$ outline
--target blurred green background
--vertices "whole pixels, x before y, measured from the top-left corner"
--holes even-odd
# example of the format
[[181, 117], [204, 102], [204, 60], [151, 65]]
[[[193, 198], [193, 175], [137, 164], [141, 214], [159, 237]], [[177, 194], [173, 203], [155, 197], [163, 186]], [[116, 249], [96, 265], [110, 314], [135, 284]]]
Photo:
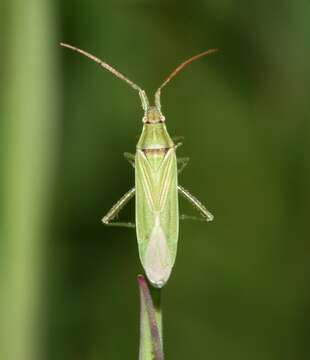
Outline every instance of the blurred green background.
[[[202, 1], [91, 0], [87, 1], [8, 0], [0, 2], [0, 163], [1, 167], [0, 252], [0, 360], [71, 360], [136, 359], [138, 354], [139, 308], [136, 275], [141, 272], [134, 230], [104, 227], [99, 220], [108, 210], [134, 183], [134, 171], [121, 155], [125, 151], [133, 152], [141, 127], [142, 109], [136, 92], [88, 60], [57, 45], [61, 40], [90, 51], [113, 65], [151, 94], [175, 66], [188, 57], [212, 47], [220, 48], [220, 52], [191, 65], [162, 92], [162, 104], [170, 135], [185, 135], [184, 144], [178, 154], [191, 157], [191, 162], [180, 177], [180, 183], [207, 204], [216, 217], [213, 223], [181, 222], [178, 257], [172, 276], [163, 293], [165, 347], [167, 359], [266, 360], [309, 359], [310, 303], [309, 261], [310, 157], [309, 92], [310, 88], [310, 5], [308, 1], [264, 0], [259, 2], [218, 0]], [[121, 215], [123, 219], [134, 219], [133, 201]], [[181, 200], [181, 213], [195, 211]]]

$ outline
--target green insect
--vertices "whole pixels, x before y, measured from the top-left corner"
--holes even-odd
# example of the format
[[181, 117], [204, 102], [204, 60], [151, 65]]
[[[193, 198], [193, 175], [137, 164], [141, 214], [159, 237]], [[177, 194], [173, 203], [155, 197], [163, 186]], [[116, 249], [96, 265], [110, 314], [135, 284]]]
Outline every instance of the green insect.
[[[176, 158], [176, 149], [183, 144], [179, 143], [175, 144], [166, 129], [165, 118], [161, 111], [160, 95], [162, 88], [186, 66], [192, 62], [218, 50], [211, 49], [192, 57], [179, 65], [166, 79], [155, 93], [155, 106], [150, 105], [145, 91], [114, 68], [96, 57], [78, 48], [61, 42], [61, 45], [77, 52], [91, 59], [139, 92], [144, 112], [142, 132], [136, 147], [136, 155], [125, 153], [124, 156], [135, 169], [135, 187], [128, 191], [111, 209], [102, 219], [103, 223], [107, 225], [131, 227], [136, 227], [136, 230], [140, 259], [149, 280], [153, 286], [160, 288], [164, 286], [169, 278], [176, 258], [179, 227], [179, 218], [195, 218], [179, 214], [178, 194], [182, 195], [200, 212], [203, 220], [212, 221], [214, 216], [207, 210], [205, 206], [178, 183], [178, 175], [188, 163], [189, 158]], [[121, 210], [135, 195], [135, 223], [112, 222]]]

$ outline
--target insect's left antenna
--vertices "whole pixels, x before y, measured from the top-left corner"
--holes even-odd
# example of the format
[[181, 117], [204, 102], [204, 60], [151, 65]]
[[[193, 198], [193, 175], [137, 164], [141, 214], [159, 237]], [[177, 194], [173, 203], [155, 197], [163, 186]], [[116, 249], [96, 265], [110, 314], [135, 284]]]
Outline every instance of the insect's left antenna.
[[141, 99], [143, 109], [146, 112], [149, 106], [149, 102], [146, 94], [144, 90], [140, 88], [140, 87], [125, 76], [117, 70], [102, 60], [91, 54], [83, 50], [71, 45], [64, 43], [60, 43], [61, 46], [68, 48], [81, 54], [87, 57], [95, 62], [105, 69], [109, 71], [117, 77], [122, 80], [126, 82], [134, 89], [138, 91]]
[[210, 49], [208, 50], [203, 52], [190, 58], [183, 62], [173, 70], [157, 90], [155, 94], [155, 101], [156, 107], [160, 110], [161, 107], [160, 98], [162, 88], [164, 87], [176, 76], [188, 65], [193, 62], [201, 58], [210, 54], [218, 51], [218, 49]]

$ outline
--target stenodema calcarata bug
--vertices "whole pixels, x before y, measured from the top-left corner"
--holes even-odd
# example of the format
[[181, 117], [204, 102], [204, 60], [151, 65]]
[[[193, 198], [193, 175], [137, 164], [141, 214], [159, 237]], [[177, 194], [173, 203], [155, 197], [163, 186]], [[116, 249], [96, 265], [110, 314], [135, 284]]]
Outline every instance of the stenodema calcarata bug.
[[[212, 221], [214, 216], [207, 210], [205, 206], [178, 183], [178, 175], [188, 163], [189, 158], [176, 158], [176, 150], [181, 143], [174, 144], [166, 129], [165, 118], [161, 111], [160, 97], [162, 88], [186, 66], [197, 59], [217, 51], [217, 49], [211, 49], [190, 58], [179, 65], [165, 80], [155, 93], [155, 106], [150, 105], [145, 91], [110, 65], [89, 53], [70, 45], [61, 43], [61, 45], [77, 52], [91, 59], [139, 92], [144, 112], [143, 121], [143, 129], [136, 147], [136, 155], [125, 153], [126, 158], [135, 169], [135, 187], [128, 191], [111, 209], [102, 219], [103, 223], [107, 225], [131, 227], [136, 227], [138, 245], [140, 259], [149, 280], [153, 286], [160, 288], [164, 286], [168, 280], [176, 258], [179, 226], [179, 219], [187, 216], [179, 217], [178, 194], [182, 195], [200, 212], [203, 220]], [[135, 223], [111, 222], [135, 194], [136, 200], [136, 214]]]

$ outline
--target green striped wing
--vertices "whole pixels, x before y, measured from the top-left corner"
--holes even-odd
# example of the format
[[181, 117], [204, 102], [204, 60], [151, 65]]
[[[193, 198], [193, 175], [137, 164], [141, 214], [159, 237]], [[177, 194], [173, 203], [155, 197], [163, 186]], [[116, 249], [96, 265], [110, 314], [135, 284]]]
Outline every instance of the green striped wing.
[[179, 219], [178, 202], [177, 179], [177, 168], [175, 150], [172, 148], [165, 152], [146, 153], [141, 150], [137, 150], [135, 163], [136, 193], [136, 227], [140, 259], [145, 270], [147, 277], [154, 286], [161, 287], [167, 282], [174, 264], [176, 255], [178, 237]]

